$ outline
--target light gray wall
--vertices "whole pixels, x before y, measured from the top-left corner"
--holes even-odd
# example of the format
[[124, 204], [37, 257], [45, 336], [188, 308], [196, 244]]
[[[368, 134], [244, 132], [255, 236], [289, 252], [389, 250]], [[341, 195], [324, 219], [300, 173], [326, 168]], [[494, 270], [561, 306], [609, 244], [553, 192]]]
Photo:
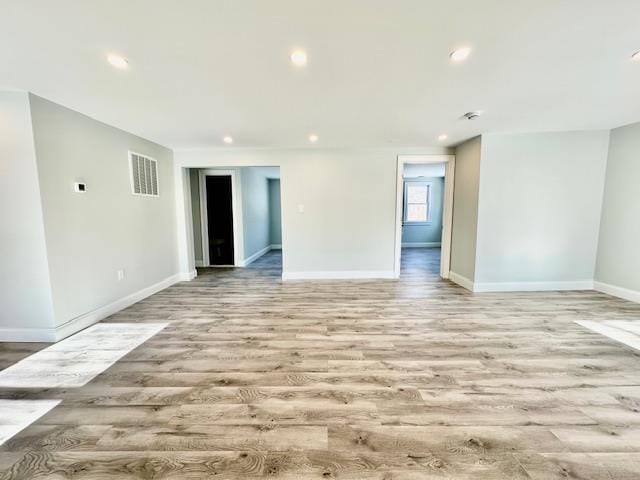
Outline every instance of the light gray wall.
[[282, 241], [281, 228], [281, 218], [280, 179], [268, 179], [269, 197], [269, 236], [271, 245], [281, 245]]
[[616, 129], [611, 132], [600, 232], [596, 274], [596, 281], [623, 288], [640, 292], [640, 122]]
[[189, 177], [191, 194], [191, 198], [193, 229], [194, 253], [196, 260], [203, 261], [202, 238], [201, 213], [200, 196], [199, 170], [195, 169], [189, 169]]
[[246, 167], [240, 169], [242, 201], [242, 219], [244, 231], [244, 253], [245, 259], [269, 246], [270, 244], [270, 234], [269, 227], [270, 223], [269, 212], [269, 192], [267, 175], [268, 169], [257, 167]]
[[[33, 127], [56, 322], [60, 325], [89, 312], [177, 274], [176, 204], [174, 194], [174, 178], [171, 150], [105, 124], [36, 96], [30, 95]], [[129, 176], [128, 149], [150, 156], [158, 160], [160, 197], [132, 196]], [[73, 181], [84, 180], [89, 188], [86, 194], [73, 193]], [[126, 269], [126, 279], [117, 280], [117, 269]]]
[[54, 326], [53, 305], [51, 295], [43, 219], [28, 94], [16, 92], [0, 92], [0, 287], [0, 340], [4, 329], [50, 329]]
[[[319, 150], [309, 149], [260, 150], [226, 149], [177, 151], [175, 158], [180, 167], [232, 167], [258, 165], [279, 165], [281, 178], [282, 228], [284, 272], [317, 272], [356, 271], [393, 273], [394, 260], [396, 187], [397, 156], [401, 154], [450, 154], [446, 148], [384, 149], [353, 149]], [[190, 269], [189, 249], [183, 249], [181, 255], [181, 270]], [[299, 205], [304, 206], [304, 212], [299, 212]]]
[[422, 178], [405, 179], [405, 184], [409, 181], [429, 182], [432, 186], [431, 197], [431, 221], [427, 224], [420, 225], [410, 224], [403, 224], [402, 233], [402, 243], [436, 243], [441, 242], [442, 234], [443, 197], [444, 191], [444, 177], [420, 177]]
[[475, 137], [460, 145], [455, 150], [456, 160], [454, 181], [454, 195], [451, 254], [451, 271], [471, 281], [475, 279], [476, 247], [477, 235], [480, 170], [482, 143], [481, 137]]
[[608, 130], [572, 132], [499, 135], [483, 135], [475, 281], [481, 283], [592, 281], [594, 274], [609, 134]]

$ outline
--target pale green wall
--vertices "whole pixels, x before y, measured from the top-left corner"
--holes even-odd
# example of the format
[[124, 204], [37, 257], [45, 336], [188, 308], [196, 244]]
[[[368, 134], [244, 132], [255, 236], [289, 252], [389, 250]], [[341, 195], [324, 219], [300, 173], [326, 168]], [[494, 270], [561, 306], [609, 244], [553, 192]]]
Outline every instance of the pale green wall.
[[[14, 340], [19, 336], [14, 330], [21, 329], [52, 329], [54, 325], [53, 305], [51, 295], [44, 227], [28, 94], [19, 92], [0, 92], [0, 219], [0, 316], [0, 341]], [[28, 332], [24, 332], [23, 339], [30, 340]]]
[[269, 236], [271, 245], [281, 245], [282, 241], [281, 230], [281, 220], [280, 179], [268, 179], [269, 191]]
[[402, 243], [441, 243], [442, 231], [443, 198], [444, 190], [444, 177], [420, 177], [418, 178], [405, 179], [405, 184], [412, 181], [425, 182], [431, 183], [431, 221], [427, 224], [421, 225], [403, 224], [402, 233]]
[[245, 259], [269, 246], [270, 244], [270, 232], [269, 227], [270, 223], [269, 212], [269, 194], [267, 174], [268, 170], [260, 167], [246, 167], [240, 169], [241, 175], [242, 206], [243, 214], [242, 220], [244, 227], [244, 251]]
[[458, 146], [455, 152], [456, 157], [455, 174], [451, 256], [451, 271], [473, 282], [475, 275], [476, 249], [478, 214], [478, 204], [480, 173], [481, 152], [482, 142], [481, 137], [475, 137]]
[[[30, 95], [33, 128], [56, 324], [60, 325], [84, 314], [171, 277], [177, 273], [176, 204], [174, 194], [173, 154], [171, 150], [100, 122], [34, 95]], [[158, 198], [132, 195], [128, 159], [128, 149], [157, 159], [160, 194]], [[88, 189], [85, 194], [73, 193], [73, 181], [85, 181]], [[117, 269], [125, 269], [125, 280], [117, 281]]]
[[600, 232], [596, 274], [596, 281], [635, 291], [640, 293], [640, 122], [612, 130], [610, 140]]

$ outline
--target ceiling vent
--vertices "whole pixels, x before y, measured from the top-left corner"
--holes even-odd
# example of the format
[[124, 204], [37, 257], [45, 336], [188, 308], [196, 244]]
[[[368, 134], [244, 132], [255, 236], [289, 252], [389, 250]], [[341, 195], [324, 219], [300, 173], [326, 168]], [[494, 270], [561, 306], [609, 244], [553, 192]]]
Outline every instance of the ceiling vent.
[[468, 120], [474, 120], [481, 116], [483, 112], [479, 111], [471, 111], [473, 112], [468, 112], [463, 115], [463, 119], [464, 118]]
[[129, 152], [130, 175], [132, 192], [135, 195], [152, 196], [156, 197], [159, 196], [159, 192], [157, 166], [157, 161], [149, 157], [139, 154], [133, 152]]

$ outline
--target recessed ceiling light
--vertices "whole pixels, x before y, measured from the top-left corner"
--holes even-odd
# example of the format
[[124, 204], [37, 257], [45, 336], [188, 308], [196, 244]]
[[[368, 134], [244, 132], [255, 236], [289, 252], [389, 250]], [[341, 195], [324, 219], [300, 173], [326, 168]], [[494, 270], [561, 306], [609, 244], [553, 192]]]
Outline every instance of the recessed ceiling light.
[[314, 134], [310, 134], [308, 138], [311, 143], [316, 143], [319, 139], [318, 135]]
[[636, 61], [640, 61], [640, 51], [636, 51], [631, 57], [632, 60]]
[[465, 47], [457, 49], [450, 53], [450, 59], [454, 62], [461, 62], [467, 59], [471, 52], [471, 49], [468, 47]]
[[440, 141], [443, 141], [447, 139], [449, 137], [445, 134], [442, 134], [438, 136], [438, 140]]
[[232, 144], [233, 142], [233, 138], [230, 136], [227, 136], [223, 137], [223, 142], [227, 144]]
[[297, 66], [305, 66], [307, 63], [307, 53], [303, 50], [296, 50], [291, 53], [291, 54], [290, 58], [293, 64]]
[[129, 64], [128, 60], [123, 57], [114, 54], [110, 54], [107, 58], [108, 62], [114, 67], [120, 69], [125, 69], [127, 68]]

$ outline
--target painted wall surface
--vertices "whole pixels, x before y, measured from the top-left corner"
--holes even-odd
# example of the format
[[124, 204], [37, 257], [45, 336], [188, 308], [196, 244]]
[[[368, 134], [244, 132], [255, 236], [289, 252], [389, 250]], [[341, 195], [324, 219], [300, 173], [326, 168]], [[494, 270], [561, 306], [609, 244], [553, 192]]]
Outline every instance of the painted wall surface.
[[481, 137], [476, 137], [458, 146], [455, 151], [456, 159], [455, 172], [451, 259], [451, 271], [471, 281], [475, 279], [476, 251], [480, 170], [482, 142]]
[[596, 281], [635, 291], [640, 293], [640, 123], [637, 123], [612, 130], [610, 138], [605, 188], [600, 231], [596, 273]]
[[280, 196], [281, 194], [280, 179], [268, 179], [269, 197], [269, 237], [271, 245], [281, 245], [282, 241], [281, 228], [281, 203]]
[[8, 328], [23, 329], [32, 329], [52, 328], [54, 324], [53, 307], [50, 285], [43, 219], [28, 94], [16, 92], [0, 92], [0, 219], [0, 335], [2, 341], [2, 329]]
[[198, 169], [189, 169], [189, 179], [190, 183], [193, 229], [194, 254], [196, 260], [202, 262], [203, 260], [203, 253], [202, 238], [200, 194], [199, 173]]
[[442, 234], [442, 222], [444, 191], [444, 177], [423, 177], [412, 179], [416, 181], [427, 182], [431, 183], [431, 219], [429, 223], [420, 225], [403, 224], [402, 235], [402, 243], [437, 243], [441, 242]]
[[[56, 322], [58, 326], [86, 313], [166, 279], [177, 273], [176, 203], [174, 193], [174, 175], [171, 150], [105, 124], [36, 96], [30, 95], [32, 118]], [[160, 194], [158, 198], [132, 195], [131, 190], [128, 157], [128, 149], [151, 156], [158, 161]], [[87, 182], [88, 191], [82, 195], [73, 192], [73, 182], [80, 180]], [[125, 280], [117, 281], [117, 269], [125, 269]]]
[[[419, 148], [415, 149], [331, 149], [270, 150], [216, 149], [175, 151], [176, 168], [188, 167], [280, 165], [281, 183], [283, 260], [285, 272], [307, 272], [346, 271], [387, 272], [393, 274], [394, 258], [397, 154], [446, 154], [451, 152], [444, 148]], [[180, 258], [181, 270], [188, 271], [193, 263], [187, 248], [182, 248]], [[185, 219], [180, 219], [181, 225], [186, 228]]]
[[523, 282], [558, 282], [591, 281], [594, 275], [609, 134], [608, 130], [572, 132], [499, 135], [483, 135], [482, 150], [475, 281], [480, 283]]
[[267, 172], [269, 170], [259, 167], [246, 167], [240, 169], [242, 204], [242, 217], [244, 232], [244, 253], [245, 259], [269, 246], [270, 244], [270, 232], [269, 228], [270, 224], [269, 209], [269, 190]]

